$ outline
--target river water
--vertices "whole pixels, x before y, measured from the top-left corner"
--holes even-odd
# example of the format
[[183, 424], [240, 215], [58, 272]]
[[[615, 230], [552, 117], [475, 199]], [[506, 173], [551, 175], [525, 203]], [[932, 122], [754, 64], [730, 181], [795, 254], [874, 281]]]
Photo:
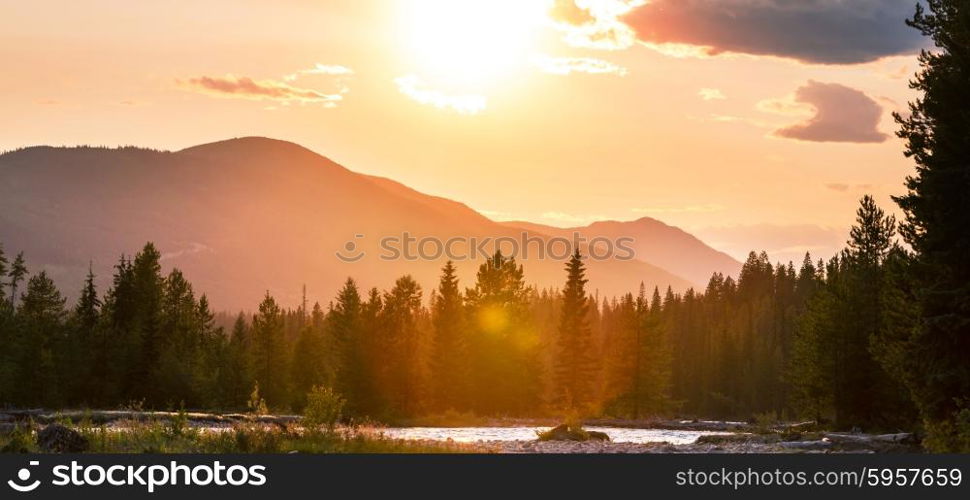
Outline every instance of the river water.
[[[536, 431], [546, 431], [549, 427], [455, 427], [451, 428], [437, 427], [406, 427], [396, 428], [392, 427], [377, 430], [390, 438], [401, 439], [428, 440], [446, 441], [450, 439], [456, 442], [471, 443], [481, 441], [524, 441], [535, 440], [537, 436]], [[594, 427], [583, 427], [587, 430], [605, 432], [613, 442], [638, 443], [665, 442], [676, 445], [691, 444], [703, 435], [726, 434], [722, 432], [652, 429], [644, 429], [592, 426]]]

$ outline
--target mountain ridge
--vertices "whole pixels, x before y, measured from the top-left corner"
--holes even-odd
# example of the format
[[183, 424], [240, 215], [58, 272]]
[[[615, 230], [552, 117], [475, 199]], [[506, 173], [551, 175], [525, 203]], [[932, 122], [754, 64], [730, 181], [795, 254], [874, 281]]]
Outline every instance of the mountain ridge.
[[[295, 143], [258, 137], [244, 137], [168, 151], [126, 146], [120, 148], [35, 146], [0, 154], [0, 240], [8, 253], [23, 250], [32, 270], [46, 269], [69, 296], [78, 289], [92, 259], [103, 293], [119, 255], [135, 253], [146, 241], [154, 241], [162, 252], [164, 268], [178, 267], [218, 307], [229, 310], [254, 307], [265, 290], [287, 303], [296, 303], [303, 283], [322, 304], [330, 300], [347, 276], [354, 276], [363, 287], [387, 288], [402, 274], [414, 274], [428, 295], [445, 260], [381, 261], [379, 242], [406, 232], [428, 238], [516, 238], [533, 232], [500, 224], [455, 200], [424, 194], [395, 180], [358, 173]], [[648, 261], [590, 261], [589, 266], [590, 286], [608, 296], [637, 290], [638, 282], [683, 291], [693, 283]], [[522, 260], [528, 284], [543, 288], [559, 286], [564, 278], [559, 260]], [[366, 265], [343, 262], [334, 257], [351, 243], [368, 256]], [[477, 262], [457, 261], [463, 286], [472, 286]]]

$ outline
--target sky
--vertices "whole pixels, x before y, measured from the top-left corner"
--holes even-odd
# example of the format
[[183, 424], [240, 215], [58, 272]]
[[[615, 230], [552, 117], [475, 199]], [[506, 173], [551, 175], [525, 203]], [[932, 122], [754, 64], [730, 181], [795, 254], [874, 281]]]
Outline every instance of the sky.
[[688, 230], [708, 243], [741, 259], [751, 249], [765, 249], [777, 260], [797, 259], [807, 251], [828, 258], [844, 243], [860, 196], [869, 192], [887, 211], [896, 212], [891, 196], [903, 192], [903, 179], [913, 171], [891, 117], [916, 96], [906, 83], [917, 70], [917, 54], [927, 43], [903, 21], [913, 13], [915, 0], [315, 0], [24, 1], [0, 0], [0, 150], [33, 145], [134, 145], [173, 150], [232, 137], [265, 136], [299, 143], [356, 171], [393, 178], [423, 192], [458, 200], [496, 220], [525, 220], [570, 228], [603, 219], [624, 220], [651, 217]]

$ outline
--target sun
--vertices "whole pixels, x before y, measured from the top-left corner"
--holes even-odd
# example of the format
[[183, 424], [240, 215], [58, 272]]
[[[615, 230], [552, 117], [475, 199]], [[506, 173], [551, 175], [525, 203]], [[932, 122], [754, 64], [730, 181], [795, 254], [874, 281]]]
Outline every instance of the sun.
[[547, 23], [551, 0], [405, 0], [403, 6], [401, 43], [407, 57], [416, 67], [416, 71], [427, 78], [446, 85], [485, 87], [510, 77], [531, 61], [542, 28]]

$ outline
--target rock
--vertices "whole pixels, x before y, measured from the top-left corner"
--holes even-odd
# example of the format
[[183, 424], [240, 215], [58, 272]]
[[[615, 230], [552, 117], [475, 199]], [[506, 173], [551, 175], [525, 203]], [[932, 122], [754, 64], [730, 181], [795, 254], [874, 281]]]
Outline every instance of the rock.
[[843, 433], [824, 433], [825, 439], [832, 442], [841, 449], [858, 451], [897, 452], [915, 451], [919, 449], [919, 441], [913, 434], [905, 433], [874, 435]]
[[606, 441], [612, 441], [608, 434], [598, 431], [587, 431], [587, 436], [588, 434], [589, 439], [593, 440]]
[[606, 440], [610, 440], [608, 436], [600, 432], [596, 433], [599, 437], [593, 437], [590, 432], [584, 430], [578, 426], [572, 427], [567, 424], [562, 424], [544, 432], [538, 433], [538, 441], [577, 441], [581, 442], [593, 439], [602, 440], [604, 435]]
[[82, 453], [89, 449], [89, 441], [79, 433], [60, 424], [50, 424], [37, 433], [37, 445], [42, 451], [50, 453]]
[[573, 439], [569, 427], [565, 424], [561, 424], [547, 431], [538, 434], [538, 439], [541, 441], [556, 441], [577, 440], [579, 439]]
[[779, 443], [780, 447], [789, 449], [812, 450], [829, 450], [833, 445], [830, 441], [788, 441]]

